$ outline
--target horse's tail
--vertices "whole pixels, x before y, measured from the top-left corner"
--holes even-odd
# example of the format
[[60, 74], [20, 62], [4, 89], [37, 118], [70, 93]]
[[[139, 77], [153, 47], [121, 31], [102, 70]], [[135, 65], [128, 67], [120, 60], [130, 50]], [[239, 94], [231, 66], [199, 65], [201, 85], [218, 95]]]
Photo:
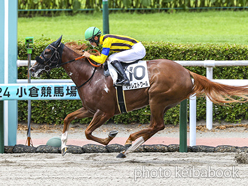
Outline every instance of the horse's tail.
[[[198, 96], [205, 96], [205, 95], [214, 103], [225, 103], [240, 102], [240, 103], [248, 101], [248, 86], [231, 86], [218, 83], [210, 81], [205, 77], [195, 73], [189, 71], [190, 75], [194, 78], [193, 90], [190, 95], [195, 94]], [[233, 96], [237, 96], [241, 98], [241, 99], [236, 100], [238, 99], [233, 98]]]

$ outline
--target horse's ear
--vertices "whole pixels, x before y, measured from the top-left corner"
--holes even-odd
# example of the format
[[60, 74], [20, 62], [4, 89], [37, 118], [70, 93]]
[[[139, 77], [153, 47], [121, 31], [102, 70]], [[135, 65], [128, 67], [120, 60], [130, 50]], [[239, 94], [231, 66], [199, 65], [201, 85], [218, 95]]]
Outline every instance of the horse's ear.
[[62, 38], [62, 34], [59, 39], [55, 42], [55, 47], [58, 47], [60, 45]]

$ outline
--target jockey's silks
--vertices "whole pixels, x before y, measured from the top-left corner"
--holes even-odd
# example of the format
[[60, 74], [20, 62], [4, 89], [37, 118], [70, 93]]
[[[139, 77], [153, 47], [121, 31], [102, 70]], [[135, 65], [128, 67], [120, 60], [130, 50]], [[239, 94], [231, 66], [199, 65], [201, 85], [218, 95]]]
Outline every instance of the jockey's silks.
[[90, 59], [94, 60], [95, 62], [103, 64], [106, 60], [108, 56], [110, 51], [113, 52], [119, 52], [131, 49], [134, 44], [139, 43], [139, 41], [133, 38], [127, 36], [115, 35], [111, 34], [107, 34], [107, 35], [100, 36], [100, 38], [99, 42], [102, 46], [103, 48], [100, 56], [96, 56], [92, 55], [91, 54]]

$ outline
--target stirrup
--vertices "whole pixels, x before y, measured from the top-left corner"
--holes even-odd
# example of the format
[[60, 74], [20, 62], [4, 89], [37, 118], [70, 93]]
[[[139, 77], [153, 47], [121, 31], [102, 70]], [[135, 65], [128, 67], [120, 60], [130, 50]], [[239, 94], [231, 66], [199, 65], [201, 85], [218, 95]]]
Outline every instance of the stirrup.
[[120, 81], [115, 83], [114, 85], [115, 87], [118, 86], [130, 86], [130, 81], [127, 79], [123, 80]]

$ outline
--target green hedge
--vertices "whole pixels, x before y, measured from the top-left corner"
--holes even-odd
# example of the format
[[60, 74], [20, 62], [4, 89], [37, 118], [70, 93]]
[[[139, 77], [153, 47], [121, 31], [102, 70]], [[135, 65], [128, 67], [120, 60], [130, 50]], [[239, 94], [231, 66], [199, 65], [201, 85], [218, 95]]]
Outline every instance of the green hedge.
[[[243, 45], [215, 44], [191, 44], [185, 45], [160, 42], [145, 42], [144, 44], [147, 50], [147, 54], [145, 59], [155, 59], [164, 58], [174, 60], [181, 61], [189, 60], [193, 61], [210, 60], [248, 60], [248, 47]], [[66, 115], [82, 107], [81, 101], [77, 100], [71, 101], [32, 101], [32, 121], [36, 123], [62, 124]], [[243, 104], [231, 104], [227, 107], [218, 105], [214, 105], [213, 112], [213, 117], [215, 121], [219, 121], [224, 120], [230, 122], [240, 122], [241, 120], [248, 119], [247, 109], [248, 107], [248, 103]], [[142, 109], [113, 117], [112, 119], [117, 123], [148, 123], [150, 120], [150, 113], [149, 106]], [[247, 71], [248, 67], [214, 67], [214, 79], [248, 79]], [[164, 118], [166, 123], [175, 124], [179, 124], [179, 105], [167, 111], [167, 112]], [[206, 119], [206, 102], [205, 98], [197, 98], [197, 120]], [[46, 40], [39, 40], [35, 42], [32, 58], [33, 59], [42, 52], [45, 47], [53, 41], [48, 39]], [[19, 121], [27, 121], [27, 101], [18, 101], [18, 116]], [[50, 77], [45, 75], [41, 78], [65, 79], [69, 79], [63, 68], [51, 70]], [[25, 48], [24, 43], [19, 41], [18, 44], [18, 55], [19, 59], [27, 59], [26, 49]], [[206, 69], [203, 67], [186, 67], [193, 72], [206, 76]], [[23, 79], [27, 78], [27, 67], [19, 67], [18, 72], [18, 78]], [[73, 122], [89, 123], [92, 118], [85, 118], [87, 119], [77, 120]]]
[[[181, 9], [185, 10], [192, 9], [212, 9], [216, 7], [218, 8], [225, 9], [231, 7], [234, 9], [243, 9], [247, 8], [248, 4], [248, 0], [189, 0], [109, 0], [108, 5], [109, 9], [118, 10], [127, 10], [127, 8], [135, 9], [138, 11], [144, 11], [144, 9], [150, 9], [154, 10], [159, 11], [164, 8], [167, 9]], [[71, 10], [75, 13], [83, 9], [99, 11], [102, 7], [102, 0], [18, 0], [19, 17], [20, 16], [27, 14], [27, 13], [22, 10], [34, 10], [45, 9], [48, 11], [29, 11], [28, 14], [38, 14], [44, 15], [51, 14], [51, 9], [55, 10], [56, 9], [64, 9]], [[58, 12], [52, 10], [53, 14], [57, 14]]]

